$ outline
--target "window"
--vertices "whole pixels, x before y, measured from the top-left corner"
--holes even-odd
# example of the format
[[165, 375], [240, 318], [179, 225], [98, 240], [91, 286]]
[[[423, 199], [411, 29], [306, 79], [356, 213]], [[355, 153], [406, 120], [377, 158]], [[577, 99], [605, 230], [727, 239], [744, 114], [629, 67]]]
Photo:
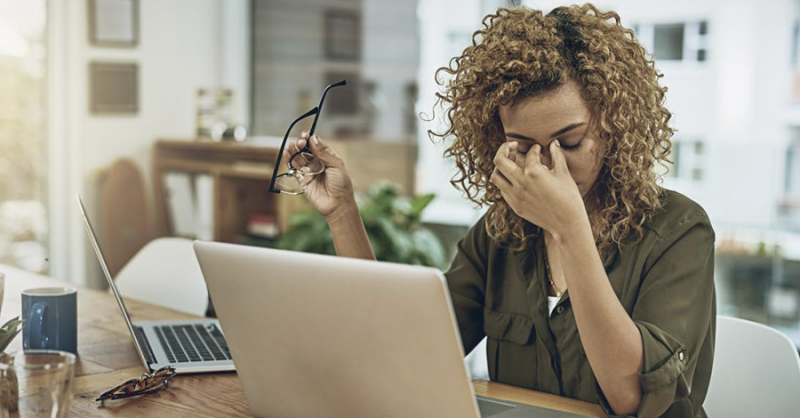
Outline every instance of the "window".
[[[282, 136], [289, 122], [315, 106], [324, 87], [334, 81], [347, 80], [348, 86], [333, 91], [327, 96], [317, 133], [329, 139], [350, 139], [357, 137], [367, 140], [394, 142], [408, 141], [409, 131], [408, 121], [414, 114], [415, 87], [420, 51], [419, 40], [414, 36], [417, 31], [417, 0], [382, 1], [342, 0], [333, 5], [315, 0], [253, 0], [252, 5], [253, 84], [252, 97], [252, 134]], [[297, 126], [298, 131], [310, 128], [310, 119]]]
[[702, 62], [708, 60], [707, 44], [708, 24], [705, 20], [696, 22], [672, 23], [640, 24], [634, 25], [633, 28], [639, 41], [647, 50], [652, 52], [656, 60], [661, 61]]
[[685, 179], [693, 181], [704, 181], [705, 171], [704, 165], [705, 161], [705, 143], [701, 140], [675, 140], [672, 145], [672, 149], [670, 159], [674, 162], [669, 172], [669, 177], [680, 179]]
[[653, 50], [657, 60], [683, 60], [684, 31], [685, 29], [684, 24], [659, 24], [654, 26], [654, 45]]
[[47, 251], [46, 243], [48, 231], [46, 199], [47, 188], [46, 107], [46, 0], [7, 0], [0, 3], [0, 262], [32, 271], [43, 272], [47, 269], [46, 257]]
[[800, 196], [800, 158], [798, 158], [798, 151], [800, 151], [800, 139], [794, 139], [789, 145], [786, 152], [785, 159], [784, 184], [784, 191], [786, 195]]

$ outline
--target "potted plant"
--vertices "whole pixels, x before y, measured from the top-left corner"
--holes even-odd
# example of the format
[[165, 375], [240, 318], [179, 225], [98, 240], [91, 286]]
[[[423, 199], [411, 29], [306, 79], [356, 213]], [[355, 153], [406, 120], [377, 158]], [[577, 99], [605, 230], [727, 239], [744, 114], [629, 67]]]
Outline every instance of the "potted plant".
[[[404, 196], [396, 185], [386, 182], [379, 182], [368, 190], [366, 194], [357, 196], [360, 213], [376, 258], [380, 261], [430, 266], [442, 269], [446, 268], [446, 252], [442, 243], [432, 231], [422, 225], [421, 216], [424, 210], [435, 197], [434, 193], [414, 197]], [[280, 238], [276, 244], [279, 248], [297, 251], [335, 255], [335, 249], [330, 231], [324, 217], [314, 210], [294, 214], [290, 219], [290, 228]]]
[[[18, 396], [18, 381], [13, 369], [9, 368], [6, 373], [0, 372], [0, 410], [7, 410], [13, 412], [17, 410]], [[13, 358], [5, 353], [6, 348], [21, 331], [21, 326], [22, 322], [18, 317], [9, 321], [0, 328], [0, 363], [11, 365], [13, 362]]]

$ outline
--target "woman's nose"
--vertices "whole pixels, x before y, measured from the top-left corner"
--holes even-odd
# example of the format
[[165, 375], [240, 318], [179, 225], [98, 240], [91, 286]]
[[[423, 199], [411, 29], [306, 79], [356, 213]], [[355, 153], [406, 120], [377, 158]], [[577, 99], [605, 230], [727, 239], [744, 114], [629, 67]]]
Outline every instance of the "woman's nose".
[[541, 152], [540, 159], [541, 163], [547, 167], [549, 169], [551, 169], [551, 157], [549, 149], [549, 147], [543, 147]]

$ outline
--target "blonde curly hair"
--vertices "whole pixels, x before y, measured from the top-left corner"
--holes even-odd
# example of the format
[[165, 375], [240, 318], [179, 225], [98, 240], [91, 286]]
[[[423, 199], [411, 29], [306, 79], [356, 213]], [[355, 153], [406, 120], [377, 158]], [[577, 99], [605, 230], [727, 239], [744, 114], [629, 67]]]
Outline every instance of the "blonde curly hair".
[[[439, 133], [429, 130], [429, 138], [454, 139], [444, 154], [446, 158], [453, 157], [459, 171], [450, 181], [478, 206], [490, 205], [485, 226], [489, 235], [500, 244], [518, 250], [525, 249], [529, 240], [539, 234], [539, 228], [516, 215], [489, 180], [494, 168], [493, 158], [506, 139], [497, 108], [520, 99], [553, 90], [572, 79], [580, 86], [584, 100], [590, 108], [604, 149], [603, 163], [592, 193], [599, 198], [599, 208], [593, 215], [593, 229], [597, 246], [601, 252], [616, 243], [620, 248], [641, 240], [645, 222], [663, 208], [660, 176], [653, 170], [656, 163], [666, 166], [674, 131], [669, 125], [671, 114], [664, 106], [666, 88], [658, 84], [661, 75], [655, 67], [652, 58], [637, 41], [632, 30], [624, 28], [615, 12], [602, 12], [589, 3], [581, 6], [559, 7], [547, 14], [524, 7], [504, 8], [483, 18], [483, 27], [472, 35], [472, 45], [436, 72], [437, 83], [444, 86], [443, 93], [437, 93], [437, 106], [448, 107], [446, 114], [447, 129]], [[448, 82], [439, 81], [440, 71], [450, 75]]]

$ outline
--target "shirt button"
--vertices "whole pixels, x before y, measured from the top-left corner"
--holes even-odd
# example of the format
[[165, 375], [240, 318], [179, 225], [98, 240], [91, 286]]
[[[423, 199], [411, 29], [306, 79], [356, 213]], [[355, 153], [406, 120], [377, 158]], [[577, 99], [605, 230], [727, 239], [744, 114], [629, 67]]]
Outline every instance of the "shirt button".
[[678, 355], [680, 360], [683, 361], [684, 361], [685, 356], [683, 351], [680, 351]]
[[556, 309], [556, 313], [559, 314], [563, 313], [564, 311], [564, 307], [562, 306], [558, 306]]

